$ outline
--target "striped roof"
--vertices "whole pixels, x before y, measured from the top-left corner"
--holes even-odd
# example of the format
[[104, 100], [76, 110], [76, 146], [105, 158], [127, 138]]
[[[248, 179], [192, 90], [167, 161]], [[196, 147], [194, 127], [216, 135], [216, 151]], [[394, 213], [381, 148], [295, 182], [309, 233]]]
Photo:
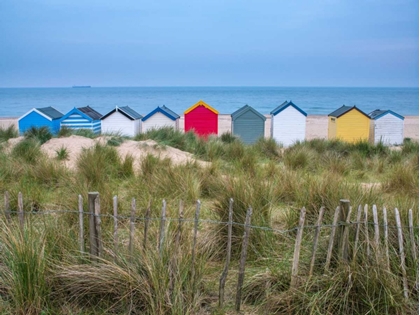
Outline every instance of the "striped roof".
[[85, 114], [94, 120], [98, 120], [101, 119], [102, 115], [103, 114], [101, 114], [89, 106], [85, 107], [82, 107], [78, 108], [79, 111]]
[[200, 106], [203, 106], [216, 114], [219, 114], [219, 112], [215, 109], [203, 101], [201, 100], [189, 108], [183, 113], [186, 114], [190, 112], [196, 108]]
[[116, 106], [116, 107], [105, 115], [101, 117], [101, 121], [102, 120], [106, 118], [112, 114], [118, 111], [129, 119], [131, 120], [135, 120], [142, 119], [143, 116], [138, 113], [134, 110], [128, 106], [120, 107]]
[[404, 117], [390, 110], [383, 110], [377, 109], [368, 114], [371, 118], [375, 120], [380, 118], [386, 115], [386, 114], [390, 114], [395, 116], [396, 117], [401, 119], [404, 120]]
[[151, 112], [144, 117], [143, 116], [142, 121], [146, 121], [147, 120], [154, 115], [159, 112], [166, 116], [167, 117], [172, 120], [176, 120], [176, 119], [180, 118], [180, 116], [168, 108], [164, 105], [160, 107], [159, 106]]
[[263, 120], [265, 121], [266, 119], [266, 117], [260, 113], [250, 106], [248, 105], [246, 105], [241, 108], [237, 110], [233, 113], [231, 115], [232, 119], [234, 120], [238, 118], [240, 116], [246, 112], [251, 111], [254, 113]]
[[290, 106], [291, 106], [301, 113], [305, 116], [307, 116], [307, 113], [298, 107], [291, 101], [286, 101], [284, 102], [273, 110], [273, 111], [270, 112], [270, 114], [275, 116], [276, 115]]
[[365, 113], [359, 109], [354, 105], [355, 106], [347, 106], [343, 105], [343, 106], [332, 112], [333, 113], [328, 114], [328, 116], [330, 116], [338, 118], [350, 111], [354, 109], [356, 110], [365, 116], [370, 119], [370, 117]]

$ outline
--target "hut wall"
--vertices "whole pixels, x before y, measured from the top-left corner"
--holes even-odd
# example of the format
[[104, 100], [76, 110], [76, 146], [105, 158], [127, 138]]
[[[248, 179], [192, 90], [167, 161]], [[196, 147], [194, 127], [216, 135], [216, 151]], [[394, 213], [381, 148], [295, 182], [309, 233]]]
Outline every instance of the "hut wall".
[[272, 136], [277, 142], [281, 143], [286, 147], [291, 145], [297, 141], [304, 141], [306, 132], [306, 117], [292, 106], [289, 106], [277, 114], [272, 116], [272, 120], [271, 124], [272, 128]]
[[158, 129], [164, 127], [171, 127], [175, 129], [179, 128], [178, 127], [178, 118], [177, 120], [173, 120], [168, 117], [160, 112], [157, 112], [150, 117], [146, 120], [142, 122], [142, 131], [143, 133], [148, 131], [149, 130], [154, 129]]
[[336, 133], [336, 137], [342, 140], [350, 142], [355, 142], [363, 140], [369, 140], [369, 131], [370, 119], [362, 114], [358, 110], [353, 109], [336, 119], [337, 130]]
[[382, 141], [386, 145], [398, 145], [403, 143], [403, 129], [404, 121], [401, 119], [391, 114], [387, 114], [375, 120], [372, 120], [374, 126], [373, 131], [374, 135], [373, 136], [374, 143], [376, 144]]
[[121, 135], [133, 137], [140, 132], [141, 121], [139, 119], [135, 120], [131, 120], [121, 113], [116, 111], [110, 115], [102, 120], [102, 124], [101, 128], [103, 133], [120, 133]]
[[185, 115], [185, 132], [190, 130], [194, 130], [198, 135], [206, 136], [212, 134], [218, 134], [218, 115], [209, 109], [204, 106], [199, 105], [195, 108], [186, 114]]

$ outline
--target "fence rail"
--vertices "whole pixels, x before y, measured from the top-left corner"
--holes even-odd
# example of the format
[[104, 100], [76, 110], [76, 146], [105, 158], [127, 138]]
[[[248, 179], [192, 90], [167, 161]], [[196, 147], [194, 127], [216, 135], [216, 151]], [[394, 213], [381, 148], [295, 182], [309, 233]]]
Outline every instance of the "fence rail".
[[[357, 206], [357, 211], [353, 211], [349, 200], [340, 200], [340, 204], [335, 210], [332, 224], [322, 224], [325, 211], [324, 207], [320, 208], [316, 225], [305, 225], [306, 215], [306, 209], [302, 207], [298, 226], [291, 229], [283, 230], [251, 225], [252, 208], [248, 209], [244, 222], [233, 222], [232, 217], [234, 200], [230, 199], [229, 204], [229, 218], [227, 222], [200, 219], [201, 202], [197, 200], [194, 218], [184, 218], [184, 205], [182, 200], [179, 205], [178, 218], [167, 217], [166, 201], [162, 200], [161, 217], [150, 217], [151, 207], [150, 201], [143, 215], [137, 215], [136, 200], [132, 198], [129, 216], [118, 214], [118, 196], [113, 197], [113, 214], [101, 214], [100, 195], [96, 191], [88, 194], [88, 211], [83, 210], [83, 199], [79, 194], [78, 201], [78, 210], [51, 210], [32, 212], [25, 212], [23, 208], [23, 195], [18, 193], [18, 210], [11, 210], [9, 192], [4, 193], [4, 218], [10, 225], [17, 216], [19, 228], [23, 230], [25, 226], [25, 221], [31, 216], [54, 214], [77, 214], [79, 222], [79, 235], [78, 239], [80, 252], [85, 252], [85, 243], [88, 239], [89, 254], [93, 261], [103, 256], [104, 248], [101, 218], [109, 218], [113, 220], [113, 229], [112, 233], [114, 257], [116, 257], [119, 246], [119, 223], [126, 221], [129, 227], [128, 242], [128, 249], [129, 259], [133, 258], [136, 223], [144, 223], [142, 247], [146, 248], [148, 242], [149, 224], [154, 221], [159, 223], [157, 250], [161, 254], [164, 241], [167, 236], [166, 226], [169, 221], [177, 224], [175, 239], [175, 250], [178, 250], [184, 228], [183, 224], [187, 222], [193, 223], [193, 239], [191, 252], [192, 258], [192, 275], [194, 279], [197, 239], [199, 225], [205, 223], [222, 225], [228, 229], [226, 244], [226, 261], [220, 277], [219, 290], [219, 306], [223, 306], [224, 300], [224, 289], [231, 259], [232, 239], [232, 226], [240, 226], [244, 228], [239, 266], [235, 305], [236, 310], [240, 311], [242, 287], [245, 275], [245, 269], [249, 239], [252, 230], [260, 230], [276, 234], [291, 235], [295, 237], [293, 258], [291, 262], [291, 271], [290, 286], [295, 287], [307, 277], [311, 277], [315, 274], [316, 257], [319, 252], [321, 237], [328, 245], [324, 254], [325, 260], [320, 264], [322, 268], [317, 268], [317, 272], [330, 273], [332, 261], [344, 264], [356, 263], [359, 255], [364, 255], [374, 260], [378, 264], [401, 278], [401, 285], [406, 299], [410, 293], [407, 278], [407, 258], [411, 259], [411, 264], [417, 266], [415, 285], [418, 292], [418, 232], [419, 226], [414, 226], [412, 208], [408, 212], [408, 225], [402, 225], [399, 209], [394, 209], [395, 225], [389, 225], [388, 211], [385, 207], [380, 212], [374, 204], [369, 212], [369, 205]], [[306, 249], [309, 263], [301, 258], [303, 237], [310, 238], [310, 249]], [[391, 270], [390, 261], [391, 253], [397, 253], [399, 261], [399, 270]], [[85, 235], [85, 216], [88, 216], [89, 235]], [[390, 240], [390, 230], [395, 231], [397, 242]], [[300, 268], [303, 264], [307, 266], [302, 273]], [[374, 221], [369, 221], [370, 216]], [[382, 237], [380, 232], [382, 228]]]

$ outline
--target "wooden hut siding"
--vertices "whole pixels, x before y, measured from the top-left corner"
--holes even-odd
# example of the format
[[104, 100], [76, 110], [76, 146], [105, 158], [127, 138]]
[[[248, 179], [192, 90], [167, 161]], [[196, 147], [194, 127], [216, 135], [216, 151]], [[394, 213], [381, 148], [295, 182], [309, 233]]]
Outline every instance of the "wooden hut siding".
[[369, 141], [370, 121], [370, 117], [356, 107], [343, 106], [332, 113], [328, 115], [328, 131], [329, 139], [337, 138], [344, 141], [350, 142], [365, 141]]
[[101, 127], [102, 133], [118, 133], [122, 135], [127, 136], [133, 137], [140, 133], [141, 129], [141, 119], [132, 120], [128, 119], [125, 115], [117, 111], [102, 120], [102, 125]]
[[403, 130], [404, 120], [390, 113], [388, 113], [383, 116], [377, 119], [372, 119], [370, 122], [370, 130], [371, 128], [370, 137], [370, 141], [376, 144], [380, 142], [386, 145], [399, 145], [403, 143]]
[[[101, 132], [101, 125], [100, 114], [94, 111], [95, 116], [99, 116], [99, 119], [94, 119], [77, 108], [75, 108], [65, 115], [61, 121], [61, 127], [66, 127], [72, 129], [87, 129], [92, 131], [97, 134]], [[88, 107], [86, 108], [92, 110], [92, 109]], [[81, 109], [86, 109], [85, 107]]]
[[[18, 119], [18, 128], [21, 135], [27, 130], [32, 127], [48, 127], [52, 134], [57, 134], [60, 129], [60, 120], [63, 115], [60, 112], [50, 107], [49, 108], [33, 109]], [[41, 111], [45, 109], [54, 111], [55, 116], [51, 117]]]
[[200, 101], [188, 109], [184, 113], [184, 122], [185, 126], [184, 128], [185, 132], [192, 130], [198, 135], [203, 136], [207, 136], [211, 134], [218, 134], [218, 112], [214, 109], [202, 101]]
[[258, 139], [264, 137], [264, 126], [266, 118], [261, 114], [251, 107], [246, 105], [237, 111], [232, 114], [232, 133], [237, 136], [246, 144], [251, 144], [255, 143]]
[[152, 117], [142, 122], [142, 132], [146, 132], [149, 130], [153, 129], [157, 129], [167, 127], [171, 127], [175, 129], [176, 130], [178, 129], [178, 125], [179, 119], [173, 120], [167, 117], [167, 116], [160, 112], [156, 112]]
[[306, 115], [292, 106], [289, 106], [283, 110], [276, 115], [272, 115], [271, 126], [271, 134], [273, 139], [287, 147], [293, 145], [296, 141], [305, 141], [306, 125]]

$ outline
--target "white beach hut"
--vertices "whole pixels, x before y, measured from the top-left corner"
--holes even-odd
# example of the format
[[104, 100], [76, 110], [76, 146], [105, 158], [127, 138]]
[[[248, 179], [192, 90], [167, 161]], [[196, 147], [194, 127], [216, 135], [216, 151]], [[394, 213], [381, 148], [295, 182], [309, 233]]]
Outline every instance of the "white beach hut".
[[141, 119], [143, 116], [138, 113], [134, 110], [129, 107], [130, 106], [120, 107], [116, 106], [116, 108], [112, 110], [105, 115], [101, 118], [102, 124], [102, 133], [119, 133], [124, 136], [128, 136], [133, 137], [140, 133], [141, 129]]
[[371, 119], [370, 124], [370, 129], [369, 138], [370, 142], [376, 144], [380, 142], [386, 145], [398, 145], [403, 143], [404, 117], [390, 110], [382, 110], [378, 109], [368, 114]]
[[176, 131], [179, 127], [179, 120], [180, 116], [168, 108], [164, 105], [160, 107], [158, 107], [142, 118], [142, 132], [144, 133], [152, 129], [157, 129], [165, 127], [173, 127]]
[[291, 101], [285, 101], [271, 112], [271, 135], [273, 139], [282, 144], [286, 147], [291, 145], [297, 141], [305, 141], [306, 125], [306, 121], [307, 113], [298, 107]]

